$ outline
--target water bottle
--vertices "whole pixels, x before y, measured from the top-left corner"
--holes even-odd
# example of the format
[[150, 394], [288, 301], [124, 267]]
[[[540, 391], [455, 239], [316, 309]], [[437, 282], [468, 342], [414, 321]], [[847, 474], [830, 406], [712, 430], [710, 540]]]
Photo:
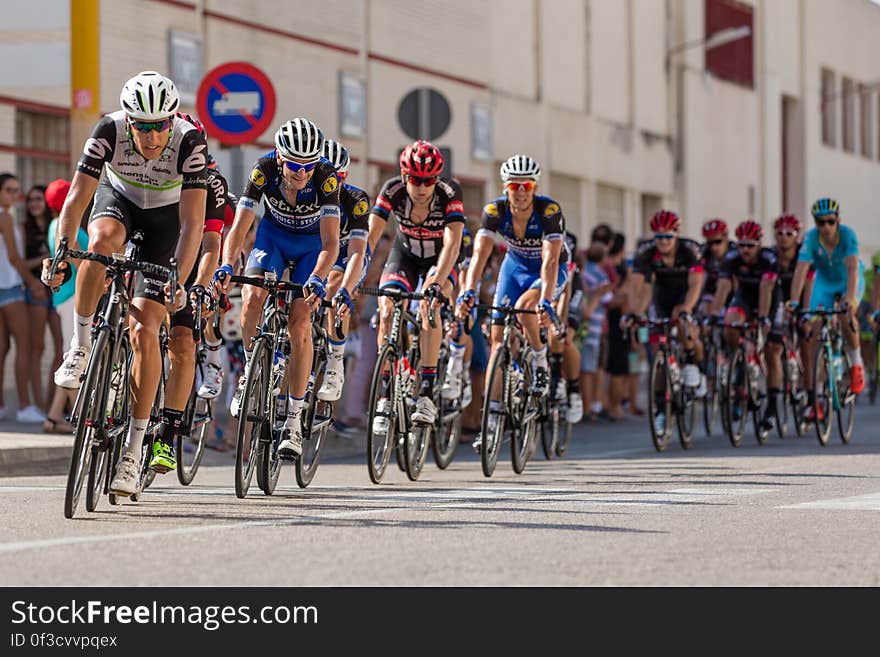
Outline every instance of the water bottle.
[[835, 381], [841, 381], [843, 374], [843, 359], [840, 351], [835, 351], [833, 359], [833, 372]]
[[671, 381], [674, 386], [678, 386], [681, 380], [681, 374], [679, 365], [676, 358], [674, 354], [669, 354], [669, 372]]
[[788, 358], [789, 381], [792, 389], [796, 389], [798, 382], [799, 374], [796, 355], [794, 350], [789, 350], [787, 358]]
[[522, 391], [522, 386], [524, 375], [521, 365], [518, 361], [514, 361], [512, 369], [513, 370], [512, 387], [515, 395], [520, 396]]
[[274, 356], [273, 367], [273, 385], [274, 393], [277, 394], [283, 388], [283, 379], [285, 372], [285, 358], [280, 348], [276, 348]]

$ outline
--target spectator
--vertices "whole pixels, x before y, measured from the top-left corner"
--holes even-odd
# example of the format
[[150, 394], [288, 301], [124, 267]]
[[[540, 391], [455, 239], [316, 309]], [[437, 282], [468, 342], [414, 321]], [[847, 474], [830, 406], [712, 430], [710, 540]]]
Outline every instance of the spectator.
[[[56, 291], [52, 293], [52, 301], [61, 331], [60, 342], [62, 346], [68, 344], [72, 336], [75, 283], [76, 278], [75, 265], [69, 263], [74, 272], [71, 278]], [[64, 419], [68, 411], [72, 411], [77, 391], [55, 387], [47, 414], [43, 424], [43, 431], [47, 433], [72, 433], [73, 427]], [[48, 253], [53, 255], [55, 251], [55, 242], [57, 226], [57, 217], [60, 213], [70, 188], [70, 183], [62, 178], [51, 182], [46, 188], [45, 193], [46, 205], [56, 218], [49, 223], [46, 238]], [[70, 247], [86, 250], [88, 246], [88, 237], [86, 231], [80, 226], [77, 238], [78, 244]], [[84, 215], [84, 219], [90, 215], [90, 207]]]
[[626, 388], [629, 371], [629, 353], [628, 344], [624, 338], [624, 332], [620, 324], [627, 297], [625, 286], [626, 268], [624, 251], [626, 239], [622, 233], [615, 233], [606, 261], [616, 281], [613, 291], [614, 295], [607, 307], [608, 345], [609, 401], [608, 413], [610, 417], [616, 420], [623, 419], [622, 401], [627, 394]]
[[[29, 290], [25, 290], [32, 339], [30, 361], [36, 366], [31, 368], [30, 390], [36, 406], [45, 410], [45, 403], [51, 398], [54, 391], [54, 378], [51, 373], [59, 367], [63, 359], [63, 343], [60, 319], [54, 308], [52, 294], [48, 287], [43, 285], [40, 296], [36, 296]], [[42, 267], [42, 260], [49, 256], [48, 237], [48, 229], [54, 215], [46, 203], [45, 186], [35, 185], [29, 191], [26, 197], [26, 208], [24, 228], [25, 264], [35, 278], [39, 279]], [[44, 394], [41, 378], [41, 366], [45, 344], [45, 335], [47, 324], [50, 329], [53, 341], [54, 353], [47, 387]]]
[[[5, 368], [5, 360], [9, 347], [8, 335], [15, 341], [16, 348], [15, 361], [15, 378], [18, 397], [18, 409], [16, 420], [20, 422], [41, 422], [46, 418], [39, 409], [31, 403], [29, 394], [31, 343], [31, 338], [23, 284], [37, 297], [45, 292], [42, 283], [29, 271], [21, 257], [12, 210], [22, 192], [17, 177], [9, 173], [2, 173], [0, 177], [0, 242], [0, 319], [5, 327], [4, 334], [8, 337], [0, 345], [0, 372]], [[7, 413], [5, 405], [0, 405], [0, 417], [5, 417]], [[3, 382], [0, 376], [0, 389]]]
[[601, 362], [601, 344], [605, 315], [605, 305], [612, 296], [610, 292], [611, 284], [601, 265], [606, 252], [606, 245], [601, 242], [593, 242], [587, 252], [587, 260], [582, 272], [582, 278], [584, 294], [587, 300], [584, 306], [584, 317], [587, 322], [587, 330], [581, 357], [581, 392], [587, 421], [595, 421], [603, 410], [598, 384], [600, 379], [599, 374]]

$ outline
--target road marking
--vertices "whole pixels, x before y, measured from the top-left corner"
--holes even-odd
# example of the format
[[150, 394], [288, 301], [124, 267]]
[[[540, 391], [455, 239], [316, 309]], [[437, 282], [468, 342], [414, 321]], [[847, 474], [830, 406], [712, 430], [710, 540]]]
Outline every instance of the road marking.
[[836, 510], [857, 510], [880, 511], [880, 492], [858, 496], [841, 498], [835, 498], [804, 503], [777, 507], [783, 509], [813, 509]]

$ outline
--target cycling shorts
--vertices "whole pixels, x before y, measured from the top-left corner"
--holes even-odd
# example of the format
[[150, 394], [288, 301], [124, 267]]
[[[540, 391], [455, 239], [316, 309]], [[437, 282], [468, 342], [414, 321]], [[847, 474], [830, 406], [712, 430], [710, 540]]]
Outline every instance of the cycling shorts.
[[[810, 304], [810, 310], [815, 310], [819, 308], [825, 309], [829, 309], [833, 308], [834, 302], [834, 297], [838, 294], [844, 297], [847, 290], [847, 285], [846, 280], [835, 282], [829, 281], [822, 276], [821, 272], [817, 270], [814, 281]], [[865, 284], [864, 275], [859, 271], [856, 294], [856, 298], [860, 299], [864, 296]]]
[[[420, 259], [413, 256], [402, 248], [395, 242], [389, 254], [380, 279], [380, 288], [395, 286], [402, 288], [411, 293], [417, 290], [424, 279], [434, 273], [437, 262], [437, 258]], [[454, 288], [458, 283], [458, 274], [454, 266], [448, 277]]]
[[281, 279], [286, 269], [291, 268], [290, 281], [303, 286], [313, 272], [323, 245], [320, 234], [306, 234], [294, 233], [279, 226], [270, 220], [263, 219], [258, 227], [254, 245], [247, 262], [246, 269], [246, 276], [259, 276], [271, 270]]
[[[499, 271], [493, 303], [496, 306], [508, 306], [513, 307], [524, 293], [532, 289], [541, 290], [540, 261], [532, 263], [525, 260], [508, 254], [503, 260]], [[556, 285], [552, 297], [552, 301], [556, 301], [561, 297], [565, 290], [568, 278], [567, 266], [561, 263], [558, 270]], [[502, 312], [492, 311], [492, 322], [496, 325], [502, 324], [504, 316]]]

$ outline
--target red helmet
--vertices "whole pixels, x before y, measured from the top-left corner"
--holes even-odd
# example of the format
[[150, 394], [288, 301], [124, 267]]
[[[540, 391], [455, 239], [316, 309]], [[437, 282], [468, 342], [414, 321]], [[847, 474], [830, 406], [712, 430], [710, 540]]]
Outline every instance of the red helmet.
[[703, 238], [710, 239], [716, 237], [727, 236], [729, 229], [727, 223], [722, 219], [717, 218], [706, 221], [703, 225], [702, 230]]
[[404, 148], [399, 159], [400, 168], [403, 174], [419, 177], [431, 177], [438, 176], [444, 167], [444, 157], [436, 146], [424, 140], [418, 140]]
[[650, 229], [655, 232], [667, 230], [672, 231], [678, 231], [680, 227], [681, 221], [678, 215], [671, 211], [661, 209], [656, 212], [650, 221]]
[[181, 112], [176, 113], [176, 115], [179, 118], [188, 122], [194, 126], [202, 137], [207, 140], [208, 137], [206, 129], [199, 119], [189, 114]]
[[774, 223], [774, 231], [784, 227], [789, 227], [799, 233], [801, 229], [801, 223], [795, 215], [791, 214], [783, 214], [778, 217]]
[[760, 241], [763, 236], [763, 230], [760, 224], [753, 220], [748, 220], [739, 224], [736, 229], [736, 237], [738, 240], [753, 241]]

